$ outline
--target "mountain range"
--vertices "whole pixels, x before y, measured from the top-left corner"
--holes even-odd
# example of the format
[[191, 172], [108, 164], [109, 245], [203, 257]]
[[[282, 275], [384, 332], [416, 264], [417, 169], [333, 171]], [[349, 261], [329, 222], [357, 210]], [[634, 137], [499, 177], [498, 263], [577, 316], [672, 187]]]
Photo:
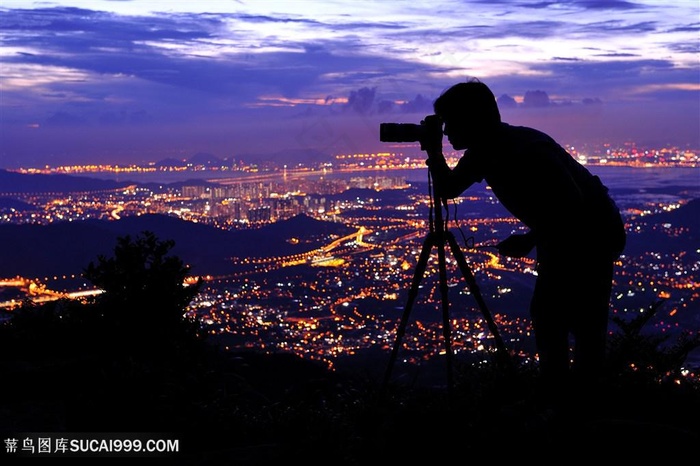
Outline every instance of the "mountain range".
[[0, 199], [11, 198], [11, 193], [55, 193], [78, 192], [106, 190], [119, 188], [128, 186], [134, 182], [126, 181], [115, 181], [63, 174], [27, 174], [0, 169]]

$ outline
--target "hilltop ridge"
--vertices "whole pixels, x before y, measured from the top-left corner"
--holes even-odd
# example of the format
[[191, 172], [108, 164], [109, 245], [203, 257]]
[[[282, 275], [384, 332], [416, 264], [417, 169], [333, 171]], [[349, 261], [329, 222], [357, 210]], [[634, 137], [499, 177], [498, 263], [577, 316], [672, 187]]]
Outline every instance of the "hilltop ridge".
[[[109, 256], [118, 236], [135, 235], [143, 231], [151, 231], [161, 238], [175, 241], [174, 252], [192, 267], [192, 274], [222, 274], [232, 271], [230, 259], [234, 257], [258, 256], [263, 257], [290, 255], [307, 251], [319, 246], [330, 236], [348, 234], [354, 230], [342, 224], [317, 220], [303, 214], [255, 229], [228, 231], [162, 214], [147, 214], [125, 217], [119, 220], [92, 220], [59, 222], [48, 225], [25, 224], [21, 225], [0, 225], [0, 276], [16, 276], [37, 277], [51, 275], [79, 274], [84, 267], [100, 255]], [[299, 243], [288, 240], [293, 237], [305, 240]]]

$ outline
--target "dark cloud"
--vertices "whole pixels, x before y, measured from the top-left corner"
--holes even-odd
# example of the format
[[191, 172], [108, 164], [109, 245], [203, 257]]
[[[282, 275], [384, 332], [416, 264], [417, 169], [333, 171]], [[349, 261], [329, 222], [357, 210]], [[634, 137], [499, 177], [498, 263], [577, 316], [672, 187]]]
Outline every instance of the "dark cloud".
[[[229, 53], [221, 59], [178, 53], [159, 44], [199, 42], [205, 45], [216, 38], [226, 15], [171, 15], [167, 17], [122, 17], [112, 14], [72, 8], [54, 8], [35, 10], [11, 10], [3, 22], [6, 46], [40, 49], [41, 53], [23, 53], [7, 57], [7, 63], [63, 67], [99, 74], [126, 75], [163, 85], [194, 90], [214, 95], [222, 94], [241, 103], [250, 102], [252, 88], [258, 91], [278, 92], [287, 97], [298, 97], [301, 89], [307, 89], [319, 82], [319, 77], [334, 73], [343, 79], [329, 84], [351, 88], [367, 82], [369, 76], [375, 80], [408, 72], [414, 73], [420, 69], [415, 63], [407, 63], [378, 56], [348, 53], [337, 54], [330, 50], [351, 51], [357, 46], [352, 39], [340, 39], [332, 43], [328, 41], [300, 42], [284, 41], [285, 48], [290, 52], [281, 51], [240, 54]], [[256, 17], [256, 21], [274, 21], [268, 17]]]
[[526, 91], [524, 96], [523, 105], [526, 107], [545, 107], [550, 105], [549, 95], [545, 91], [537, 90], [533, 91]]
[[346, 107], [347, 108], [359, 114], [368, 114], [372, 109], [376, 92], [376, 88], [368, 88], [366, 87], [350, 93]]
[[635, 33], [644, 34], [654, 32], [658, 30], [658, 23], [654, 21], [650, 21], [633, 23], [629, 23], [623, 20], [608, 20], [606, 21], [590, 23], [580, 26], [577, 28], [580, 33], [588, 33], [598, 36], [603, 35], [607, 35], [611, 33]]
[[692, 23], [694, 24], [685, 25], [677, 27], [671, 28], [667, 31], [670, 32], [700, 32], [700, 24], [696, 23]]
[[138, 42], [153, 40], [185, 41], [212, 38], [214, 31], [222, 26], [221, 18], [204, 15], [172, 15], [165, 17], [148, 16], [148, 17], [118, 15], [113, 13], [75, 8], [62, 8], [25, 9], [5, 10], [0, 18], [0, 27], [3, 31], [6, 45], [15, 46], [39, 46], [48, 51], [68, 49], [75, 51], [86, 51], [98, 49], [102, 46], [112, 46], [119, 45], [138, 48]]
[[257, 23], [297, 23], [314, 25], [319, 24], [319, 22], [305, 18], [282, 17], [278, 16], [261, 15], [239, 14], [226, 14], [227, 17], [236, 18], [244, 22]]
[[394, 111], [396, 107], [396, 104], [392, 101], [386, 100], [382, 100], [378, 102], [377, 103], [377, 112], [380, 114], [385, 114], [390, 113]]
[[678, 43], [668, 44], [668, 48], [674, 52], [691, 54], [695, 55], [700, 53], [700, 41], [693, 43]]
[[497, 103], [500, 109], [501, 108], [514, 108], [518, 105], [517, 104], [516, 100], [512, 97], [506, 94], [503, 94], [497, 98]]
[[645, 6], [639, 3], [619, 0], [574, 0], [570, 3], [583, 8], [593, 10], [622, 10], [624, 11], [645, 8]]
[[[519, 6], [526, 8], [543, 9], [554, 7], [560, 8], [562, 7], [589, 10], [619, 10], [624, 11], [640, 9], [646, 7], [640, 3], [617, 0], [569, 0], [567, 1], [560, 1], [524, 2], [520, 2]], [[502, 0], [502, 3], [509, 3], [508, 0]]]
[[425, 97], [419, 94], [413, 99], [405, 103], [400, 106], [400, 110], [404, 113], [433, 113], [433, 100]]
[[[517, 88], [525, 90], [544, 87], [550, 94], [571, 94], [596, 95], [607, 100], [621, 99], [621, 93], [629, 93], [632, 87], [641, 87], [661, 82], [679, 84], [697, 82], [697, 70], [689, 69], [679, 69], [671, 60], [629, 59], [622, 58], [618, 60], [592, 61], [594, 60], [564, 61], [553, 61], [534, 64], [530, 68], [538, 74], [532, 77], [520, 77], [516, 80], [510, 80], [506, 77], [497, 80], [497, 88], [504, 86], [504, 92], [515, 93], [509, 81], [517, 82]], [[697, 91], [688, 91], [687, 97], [697, 96]]]
[[609, 58], [615, 57], [619, 58], [632, 57], [637, 57], [641, 56], [639, 54], [629, 53], [613, 52], [609, 52], [611, 53], [601, 53], [595, 54], [595, 56], [600, 57], [611, 57]]
[[398, 114], [421, 114], [432, 113], [433, 109], [433, 99], [424, 96], [420, 94], [416, 95], [413, 99], [398, 103], [393, 101], [377, 98], [377, 88], [363, 88], [350, 92], [347, 103], [344, 108], [361, 115], [378, 114], [380, 115], [393, 113]]

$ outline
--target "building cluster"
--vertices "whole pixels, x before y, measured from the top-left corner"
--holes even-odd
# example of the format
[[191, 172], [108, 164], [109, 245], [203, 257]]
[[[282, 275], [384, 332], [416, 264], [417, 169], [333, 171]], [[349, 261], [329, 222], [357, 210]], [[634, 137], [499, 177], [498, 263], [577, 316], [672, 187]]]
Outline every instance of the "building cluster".
[[337, 220], [336, 215], [348, 205], [347, 201], [337, 195], [354, 188], [375, 190], [394, 189], [408, 186], [404, 176], [357, 176], [346, 178], [296, 179], [288, 181], [250, 181], [222, 180], [218, 186], [200, 185], [182, 186], [178, 198], [167, 207], [176, 206], [176, 211], [187, 217], [199, 217], [201, 222], [210, 222], [225, 227], [256, 225], [284, 220], [300, 214], [307, 214], [322, 219]]
[[358, 177], [313, 180], [297, 179], [283, 182], [271, 181], [250, 181], [231, 179], [221, 180], [220, 184], [208, 183], [181, 184], [177, 186], [141, 187], [135, 185], [124, 188], [94, 192], [44, 193], [12, 193], [14, 198], [26, 203], [24, 208], [0, 206], [0, 223], [15, 224], [29, 223], [36, 224], [46, 224], [62, 221], [93, 219], [116, 219], [122, 216], [150, 213], [157, 213], [177, 216], [183, 219], [207, 223], [224, 228], [240, 228], [260, 225], [290, 218], [303, 213], [326, 220], [337, 220], [336, 215], [341, 209], [357, 205], [354, 201], [334, 196], [353, 188], [379, 190], [407, 187], [405, 176], [360, 176]]

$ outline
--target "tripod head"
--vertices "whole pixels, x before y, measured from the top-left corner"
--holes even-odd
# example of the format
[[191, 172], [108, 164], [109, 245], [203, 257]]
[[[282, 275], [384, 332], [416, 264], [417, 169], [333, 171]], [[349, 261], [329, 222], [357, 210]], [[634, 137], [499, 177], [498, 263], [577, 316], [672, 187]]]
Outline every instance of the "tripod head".
[[[427, 165], [430, 167], [430, 159], [442, 154], [443, 122], [439, 115], [426, 115], [420, 124], [402, 123], [380, 123], [380, 141], [385, 142], [419, 142], [421, 149], [427, 153], [428, 157]], [[434, 228], [433, 215], [434, 205], [442, 205], [446, 204], [446, 199], [441, 199], [438, 195], [438, 191], [431, 180], [433, 186], [431, 204], [430, 218], [431, 232]], [[436, 211], [439, 219], [437, 222], [443, 230], [446, 226], [442, 224], [441, 213]]]

